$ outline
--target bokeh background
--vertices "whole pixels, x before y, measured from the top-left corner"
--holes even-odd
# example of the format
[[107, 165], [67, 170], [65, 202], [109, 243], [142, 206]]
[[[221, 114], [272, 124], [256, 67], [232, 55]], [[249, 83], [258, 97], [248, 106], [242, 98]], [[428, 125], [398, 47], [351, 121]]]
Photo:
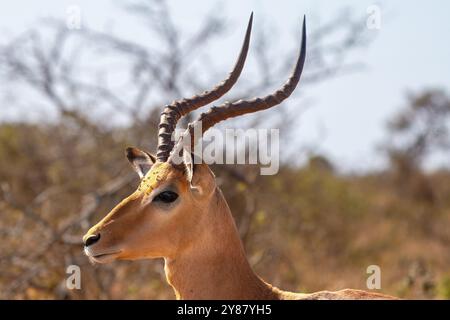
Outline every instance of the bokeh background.
[[[450, 299], [450, 94], [450, 44], [446, 39], [450, 24], [446, 16], [450, 8], [447, 1], [334, 1], [174, 1], [152, 0], [118, 1], [17, 1], [0, 3], [0, 299], [159, 299], [174, 298], [165, 280], [162, 261], [119, 262], [99, 266], [91, 265], [82, 252], [81, 236], [127, 194], [131, 193], [139, 181], [124, 158], [124, 148], [131, 144], [154, 152], [159, 114], [167, 102], [203, 91], [224, 78], [237, 56], [250, 12], [255, 14], [251, 46], [247, 62], [239, 81], [225, 99], [230, 100], [265, 94], [279, 87], [286, 80], [298, 49], [301, 17], [307, 14], [308, 40], [307, 60], [301, 84], [290, 100], [277, 108], [221, 124], [218, 128], [281, 128], [281, 169], [275, 176], [260, 176], [258, 166], [213, 165], [218, 181], [232, 209], [250, 261], [257, 273], [273, 284], [287, 290], [307, 292], [348, 288], [366, 289], [367, 266], [379, 265], [382, 273], [382, 292], [406, 298]], [[67, 265], [80, 265], [82, 273], [82, 290], [68, 290], [65, 285]], [[367, 24], [375, 13], [380, 23], [376, 29]], [[185, 118], [180, 125], [184, 127], [192, 117]]]

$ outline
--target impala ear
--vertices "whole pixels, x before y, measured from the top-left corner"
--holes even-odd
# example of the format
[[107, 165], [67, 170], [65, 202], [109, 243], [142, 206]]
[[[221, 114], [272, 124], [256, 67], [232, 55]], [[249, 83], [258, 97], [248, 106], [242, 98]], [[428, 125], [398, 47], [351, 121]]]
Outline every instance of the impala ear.
[[185, 169], [186, 176], [188, 181], [191, 183], [192, 181], [193, 176], [194, 172], [194, 161], [192, 153], [187, 150], [188, 149], [183, 149], [183, 162]]
[[215, 177], [213, 173], [209, 168], [208, 165], [194, 160], [195, 155], [194, 155], [185, 149], [183, 151], [183, 162], [185, 169], [186, 177], [190, 184], [192, 190], [198, 194], [203, 196], [211, 194], [215, 189]]
[[155, 156], [145, 151], [143, 151], [137, 148], [131, 147], [126, 148], [126, 156], [128, 160], [138, 174], [140, 178], [143, 178], [153, 165], [156, 161]]

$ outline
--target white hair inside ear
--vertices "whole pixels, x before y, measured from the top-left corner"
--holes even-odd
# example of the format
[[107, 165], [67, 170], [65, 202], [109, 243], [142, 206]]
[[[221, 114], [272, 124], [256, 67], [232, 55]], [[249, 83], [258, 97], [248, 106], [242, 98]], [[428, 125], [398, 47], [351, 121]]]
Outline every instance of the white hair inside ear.
[[183, 162], [185, 167], [186, 173], [187, 178], [190, 183], [192, 182], [194, 166], [193, 159], [191, 152], [186, 148], [184, 148], [183, 151]]
[[200, 181], [199, 181], [195, 179], [194, 178], [195, 171], [194, 173], [195, 166], [194, 159], [195, 155], [190, 152], [188, 148], [184, 148], [186, 149], [183, 149], [183, 163], [185, 167], [186, 177], [189, 182], [191, 190], [196, 192], [197, 193], [202, 194], [203, 190]]
[[149, 153], [134, 147], [128, 147], [126, 150], [126, 156], [128, 160], [138, 174], [141, 180], [151, 168], [156, 161], [155, 157]]

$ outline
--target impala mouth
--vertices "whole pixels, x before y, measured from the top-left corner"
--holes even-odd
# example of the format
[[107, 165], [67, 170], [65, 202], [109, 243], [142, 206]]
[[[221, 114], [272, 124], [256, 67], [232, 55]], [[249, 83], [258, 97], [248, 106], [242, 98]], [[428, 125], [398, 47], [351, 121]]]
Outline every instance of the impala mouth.
[[95, 263], [99, 263], [102, 264], [112, 262], [119, 255], [121, 251], [117, 251], [106, 253], [101, 253], [97, 254], [92, 252], [89, 248], [85, 247], [84, 251], [86, 255], [87, 255], [91, 262]]

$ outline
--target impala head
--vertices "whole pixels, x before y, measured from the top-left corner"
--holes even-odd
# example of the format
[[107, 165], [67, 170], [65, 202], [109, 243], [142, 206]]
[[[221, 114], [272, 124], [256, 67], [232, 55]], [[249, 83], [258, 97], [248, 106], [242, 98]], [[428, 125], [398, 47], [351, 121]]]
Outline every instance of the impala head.
[[96, 262], [107, 262], [115, 258], [124, 259], [132, 259], [162, 257], [169, 257], [174, 255], [185, 246], [191, 243], [201, 220], [201, 216], [205, 210], [204, 204], [208, 201], [216, 187], [213, 174], [206, 165], [195, 165], [195, 175], [190, 173], [194, 168], [190, 166], [185, 167], [175, 166], [168, 162], [158, 162], [152, 155], [135, 148], [128, 148], [126, 152], [129, 160], [141, 178], [139, 185], [134, 193], [127, 197], [96, 225], [88, 231], [84, 238], [86, 254]]
[[[83, 239], [86, 253], [93, 261], [103, 263], [118, 259], [136, 259], [162, 257], [171, 257], [194, 244], [199, 235], [208, 230], [207, 217], [213, 213], [209, 210], [213, 204], [216, 187], [214, 175], [206, 164], [193, 164], [191, 153], [184, 148], [186, 141], [183, 137], [190, 137], [189, 144], [194, 145], [200, 137], [194, 137], [194, 129], [199, 123], [203, 133], [215, 124], [225, 119], [266, 109], [279, 104], [291, 94], [299, 81], [306, 55], [306, 38], [305, 21], [303, 21], [302, 42], [299, 56], [292, 75], [282, 88], [270, 95], [250, 100], [241, 100], [212, 108], [190, 124], [180, 140], [175, 144], [172, 138], [177, 122], [184, 115], [219, 98], [229, 91], [237, 80], [243, 68], [248, 51], [252, 22], [252, 15], [248, 25], [243, 45], [237, 61], [232, 71], [226, 79], [213, 89], [188, 99], [179, 100], [165, 107], [160, 119], [157, 151], [156, 156], [136, 148], [127, 148], [126, 153], [127, 158], [141, 179], [140, 183], [136, 191], [126, 198], [98, 223], [87, 232]], [[178, 157], [182, 159], [181, 163], [174, 160]]]

